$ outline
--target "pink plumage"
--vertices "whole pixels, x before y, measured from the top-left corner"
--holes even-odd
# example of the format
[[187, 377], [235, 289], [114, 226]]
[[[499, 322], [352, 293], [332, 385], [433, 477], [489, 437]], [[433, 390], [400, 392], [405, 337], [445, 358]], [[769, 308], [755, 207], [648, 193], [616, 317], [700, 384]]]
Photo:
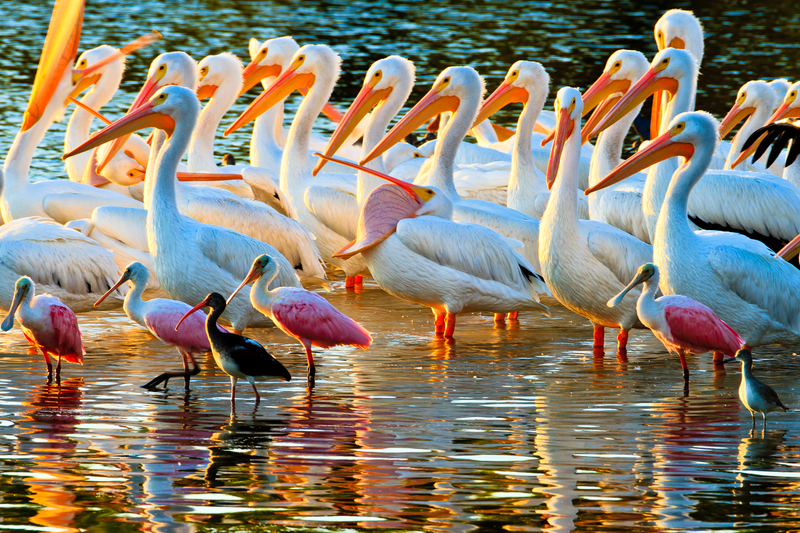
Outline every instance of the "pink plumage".
[[271, 318], [281, 330], [303, 342], [307, 340], [314, 346], [325, 348], [337, 345], [355, 345], [365, 350], [371, 345], [372, 339], [369, 333], [356, 322], [339, 311], [325, 299], [316, 294], [298, 288], [281, 288], [271, 307]]
[[712, 351], [720, 352], [732, 357], [744, 343], [743, 339], [708, 307], [688, 297], [676, 295], [659, 297], [659, 303], [664, 304], [664, 318], [669, 328], [669, 332], [662, 332], [654, 331], [657, 337], [669, 348], [686, 351], [697, 354]]
[[49, 355], [62, 358], [69, 362], [82, 365], [85, 352], [82, 343], [76, 315], [57, 298], [45, 295], [41, 295], [33, 298], [31, 302], [31, 317], [41, 317], [37, 320], [19, 316], [21, 326], [26, 337], [30, 340], [40, 349], [47, 360]]
[[159, 339], [169, 344], [182, 348], [190, 353], [203, 353], [210, 352], [211, 348], [205, 330], [205, 313], [198, 311], [188, 317], [176, 332], [175, 327], [185, 313], [192, 308], [185, 303], [163, 299], [158, 299], [155, 305], [149, 305], [144, 317], [146, 327]]

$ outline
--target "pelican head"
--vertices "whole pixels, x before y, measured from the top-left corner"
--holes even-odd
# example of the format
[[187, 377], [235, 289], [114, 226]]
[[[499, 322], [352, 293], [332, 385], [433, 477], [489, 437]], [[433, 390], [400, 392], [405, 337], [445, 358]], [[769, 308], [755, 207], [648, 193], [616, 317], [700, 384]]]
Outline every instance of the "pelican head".
[[782, 102], [784, 98], [789, 91], [792, 85], [787, 79], [783, 78], [779, 78], [768, 82], [768, 84], [775, 94], [773, 113]]
[[655, 39], [659, 50], [663, 50], [667, 48], [686, 49], [699, 63], [703, 60], [704, 46], [704, 38], [702, 25], [695, 15], [690, 11], [678, 9], [673, 9], [666, 12], [655, 25], [654, 32]]
[[[435, 116], [445, 112], [460, 112], [469, 114], [469, 122], [464, 132], [464, 136], [473, 123], [477, 113], [480, 102], [485, 90], [483, 78], [471, 67], [462, 66], [460, 67], [449, 67], [440, 73], [429, 92], [396, 124], [361, 162], [362, 165], [376, 158], [392, 146], [401, 141], [410, 133], [430, 120]], [[446, 132], [457, 120], [451, 119], [445, 127]]]
[[242, 63], [237, 57], [229, 53], [223, 53], [218, 55], [208, 56], [201, 61], [198, 65], [199, 80], [197, 88], [197, 95], [200, 100], [213, 97], [218, 88], [222, 86], [228, 88], [234, 96], [238, 95], [241, 90], [242, 78]]
[[131, 281], [134, 287], [146, 287], [150, 277], [150, 272], [141, 262], [131, 262], [123, 272], [119, 280], [105, 293], [94, 303], [94, 307], [98, 307], [104, 300], [126, 282]]
[[734, 104], [722, 121], [720, 125], [720, 138], [724, 139], [731, 130], [740, 122], [744, 120], [754, 113], [759, 108], [763, 108], [770, 112], [775, 108], [775, 94], [773, 90], [767, 82], [760, 80], [753, 80], [744, 84], [737, 93], [737, 97]]
[[33, 297], [34, 291], [34, 284], [30, 277], [24, 276], [19, 278], [15, 284], [15, 290], [13, 300], [9, 312], [7, 316], [0, 326], [3, 331], [9, 331], [13, 326], [13, 321], [16, 310], [23, 301], [29, 300]]
[[546, 176], [548, 188], [552, 188], [557, 176], [563, 150], [567, 140], [571, 137], [576, 130], [580, 133], [580, 123], [583, 111], [583, 104], [580, 93], [577, 89], [570, 87], [564, 87], [558, 91], [555, 103], [555, 110], [557, 121], [554, 133], [554, 141], [551, 149]]
[[533, 94], [541, 106], [549, 91], [550, 78], [542, 65], [536, 62], [520, 60], [514, 63], [510, 68], [503, 82], [483, 103], [475, 120], [476, 126], [507, 105], [520, 102], [527, 105]]
[[639, 284], [648, 282], [652, 279], [654, 283], [658, 284], [658, 269], [656, 265], [652, 263], [647, 263], [641, 266], [640, 266], [634, 279], [618, 294], [607, 302], [607, 306], [612, 308], [620, 304], [627, 293]]
[[[128, 111], [131, 111], [139, 107], [149, 100], [159, 90], [164, 87], [174, 85], [190, 88], [192, 91], [196, 91], [198, 82], [197, 63], [187, 54], [183, 52], [172, 52], [158, 55], [150, 65], [147, 78]], [[100, 158], [97, 169], [99, 174], [103, 169], [122, 148], [126, 139], [120, 138], [110, 145]]]
[[245, 286], [263, 277], [266, 281], [267, 285], [279, 274], [279, 267], [276, 261], [266, 254], [262, 254], [255, 259], [248, 273], [245, 278], [241, 283], [231, 294], [226, 303], [229, 304], [238, 292]]
[[151, 99], [98, 132], [85, 142], [72, 151], [64, 155], [64, 159], [91, 149], [144, 128], [154, 127], [164, 131], [171, 137], [180, 116], [180, 122], [192, 128], [196, 123], [200, 105], [194, 91], [183, 87], [175, 86], [167, 86], [155, 93]]
[[[708, 168], [719, 140], [719, 126], [716, 120], [709, 114], [705, 112], [688, 112], [679, 114], [669, 125], [665, 133], [650, 142], [647, 146], [619, 165], [601, 181], [585, 191], [586, 195], [616, 183], [659, 162], [673, 157], [680, 156], [704, 169]], [[699, 180], [703, 173], [695, 173], [690, 175], [692, 179]]]
[[284, 69], [288, 67], [294, 55], [298, 51], [299, 46], [292, 37], [286, 36], [270, 39], [259, 45], [257, 40], [251, 38], [251, 61], [245, 68], [243, 72], [244, 83], [240, 95], [247, 91], [260, 81], [269, 78], [279, 76]]
[[[590, 138], [611, 126], [642, 103], [651, 95], [659, 91], [667, 91], [673, 96], [677, 93], [680, 83], [684, 78], [695, 79], [697, 75], [697, 64], [692, 55], [683, 50], [672, 48], [667, 48], [658, 53], [652, 61], [648, 70], [637, 82], [617, 103], [589, 134]], [[659, 122], [660, 117], [650, 118]], [[654, 109], [657, 115], [660, 110]]]
[[269, 109], [290, 95], [293, 91], [313, 87], [320, 89], [320, 94], [325, 94], [327, 98], [331, 93], [339, 75], [341, 59], [337, 53], [327, 45], [307, 45], [300, 48], [294, 55], [289, 65], [276, 80], [271, 87], [254, 100], [248, 107], [223, 134], [227, 136], [255, 119]]
[[72, 83], [73, 87], [69, 97], [75, 98], [81, 93], [97, 84], [105, 76], [111, 86], [118, 86], [121, 81], [125, 68], [125, 56], [119, 53], [119, 49], [106, 45], [101, 46], [84, 52], [79, 56], [73, 69]]
[[[790, 86], [782, 102], [778, 107], [770, 118], [766, 122], [767, 125], [784, 119], [800, 117], [800, 99], [797, 98], [800, 91], [800, 82], [796, 82]], [[767, 136], [765, 132], [760, 138], [751, 144], [749, 148], [741, 152], [735, 161], [732, 163], [731, 168], [734, 168], [752, 154], [758, 147], [762, 139]]]
[[[394, 55], [379, 60], [372, 64], [366, 74], [364, 83], [358, 95], [331, 137], [324, 153], [328, 156], [334, 155], [344, 142], [367, 115], [376, 107], [386, 105], [392, 115], [396, 113], [407, 99], [414, 85], [415, 68], [412, 62], [402, 57]], [[321, 157], [311, 174], [316, 175], [327, 160]]]
[[91, 50], [86, 51], [80, 55], [73, 70], [72, 79], [73, 89], [69, 97], [75, 98], [84, 91], [95, 85], [102, 79], [108, 80], [108, 87], [118, 87], [125, 69], [125, 62], [126, 56], [158, 40], [162, 37], [156, 30], [138, 38], [119, 49], [106, 45], [102, 45]]
[[138, 163], [136, 159], [131, 156], [129, 151], [125, 149], [125, 153], [120, 153], [111, 160], [103, 170], [102, 177], [118, 185], [125, 187], [129, 187], [137, 184], [143, 181], [145, 177], [146, 167]]

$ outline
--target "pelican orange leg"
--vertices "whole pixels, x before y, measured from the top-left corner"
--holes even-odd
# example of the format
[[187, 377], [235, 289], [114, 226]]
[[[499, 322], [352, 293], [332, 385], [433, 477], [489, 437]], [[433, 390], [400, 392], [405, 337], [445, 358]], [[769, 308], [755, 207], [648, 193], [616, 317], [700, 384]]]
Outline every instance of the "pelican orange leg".
[[622, 329], [619, 334], [617, 338], [618, 346], [618, 350], [626, 350], [627, 346], [629, 331]]
[[595, 325], [593, 333], [593, 348], [602, 348], [604, 345], [604, 327]]
[[518, 313], [520, 312], [512, 312], [508, 314], [509, 321], [510, 320], [518, 320]]
[[356, 277], [346, 276], [345, 284], [345, 288], [348, 289], [352, 289], [355, 287], [356, 281]]
[[506, 317], [506, 313], [495, 313], [494, 315], [494, 319], [495, 323], [500, 323], [505, 322]]
[[445, 313], [433, 310], [435, 317], [435, 332], [436, 336], [444, 335], [445, 329]]
[[363, 276], [361, 275], [356, 275], [354, 279], [354, 286], [358, 288], [362, 288], [363, 286]]
[[453, 337], [456, 321], [456, 314], [447, 313], [445, 318], [446, 326], [444, 336], [448, 338], [452, 338]]

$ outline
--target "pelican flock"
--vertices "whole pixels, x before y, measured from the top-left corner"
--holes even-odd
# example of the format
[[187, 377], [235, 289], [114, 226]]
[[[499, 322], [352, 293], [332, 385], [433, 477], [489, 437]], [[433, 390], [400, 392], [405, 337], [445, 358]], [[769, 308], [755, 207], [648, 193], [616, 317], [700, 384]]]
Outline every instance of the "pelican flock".
[[[767, 344], [800, 345], [800, 271], [788, 262], [800, 233], [800, 176], [795, 147], [782, 151], [797, 129], [780, 122], [800, 115], [800, 82], [753, 80], [730, 92], [732, 107], [721, 121], [694, 107], [705, 42], [702, 27], [691, 11], [669, 10], [654, 26], [658, 54], [649, 60], [639, 51], [620, 49], [597, 62], [598, 79], [588, 88], [556, 87], [558, 79], [533, 58], [513, 61], [499, 86], [487, 96], [485, 79], [471, 66], [447, 66], [417, 103], [409, 101], [417, 73], [414, 63], [399, 52], [374, 61], [349, 109], [341, 114], [330, 101], [348, 61], [325, 43], [298, 44], [291, 36], [249, 41], [247, 63], [228, 51], [197, 60], [185, 51], [164, 52], [153, 59], [143, 85], [123, 116], [107, 120], [100, 110], [113, 102], [125, 74], [126, 58], [162, 37], [155, 31], [119, 48], [106, 44], [78, 54], [85, 0], [57, 1], [28, 103], [0, 176], [0, 308], [9, 312], [2, 329], [11, 329], [15, 316], [32, 344], [43, 353], [52, 376], [49, 354], [61, 358], [80, 364], [84, 352], [76, 314], [123, 307], [129, 318], [181, 353], [184, 372], [165, 372], [147, 386], [200, 373], [194, 355], [210, 352], [231, 381], [231, 403], [238, 378], [253, 382], [258, 375], [290, 379], [289, 372], [258, 343], [240, 334], [248, 327], [275, 326], [304, 345], [311, 384], [316, 373], [311, 347], [354, 346], [368, 350], [374, 336], [319, 295], [308, 290], [378, 290], [432, 310], [434, 335], [452, 343], [458, 314], [487, 312], [499, 325], [531, 310], [530, 321], [547, 321], [550, 308], [562, 307], [593, 325], [592, 345], [602, 358], [605, 328], [619, 329], [617, 352], [625, 358], [631, 328], [648, 329], [670, 350], [678, 352], [687, 381], [686, 355], [713, 351], [715, 362]], [[65, 174], [32, 183], [28, 177], [36, 149], [50, 128], [74, 102], [64, 141]], [[220, 166], [214, 155], [224, 137], [253, 123], [248, 160]], [[649, 141], [633, 152], [625, 145], [646, 98], [653, 96]], [[514, 131], [488, 122], [496, 112], [520, 103]], [[409, 136], [436, 118], [436, 139], [414, 146]], [[286, 131], [285, 101], [297, 90], [304, 98]], [[228, 111], [253, 89], [264, 89], [237, 118]], [[322, 114], [337, 124], [332, 136], [322, 135], [315, 125]], [[743, 122], [730, 144], [721, 140]], [[555, 95], [554, 111], [544, 109], [549, 95]], [[212, 308], [204, 322], [201, 308]]]

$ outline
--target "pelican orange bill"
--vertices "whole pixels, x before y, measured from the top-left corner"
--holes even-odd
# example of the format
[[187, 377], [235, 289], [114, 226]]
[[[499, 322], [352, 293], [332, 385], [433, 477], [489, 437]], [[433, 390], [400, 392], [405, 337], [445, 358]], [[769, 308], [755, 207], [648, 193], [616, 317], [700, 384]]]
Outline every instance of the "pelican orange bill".
[[558, 119], [555, 130], [555, 139], [552, 146], [549, 157], [546, 178], [548, 189], [551, 189], [556, 179], [558, 168], [565, 143], [574, 130], [574, 123], [571, 117], [572, 106], [569, 108], [561, 108], [558, 112]]
[[295, 69], [290, 68], [284, 71], [273, 84], [270, 88], [257, 97], [237, 119], [233, 124], [223, 132], [226, 137], [255, 119], [288, 96], [294, 91], [304, 87], [312, 86], [315, 80], [315, 76], [311, 73], [304, 73], [298, 74]]
[[61, 158], [65, 159], [86, 151], [144, 128], [153, 127], [166, 131], [169, 136], [176, 126], [174, 120], [167, 115], [154, 110], [158, 107], [149, 102], [128, 113], [104, 128], [95, 134], [82, 144]]
[[436, 115], [446, 112], [454, 112], [458, 110], [460, 99], [456, 96], [441, 96], [439, 86], [432, 89], [396, 124], [360, 163], [364, 164], [374, 159], [431, 119]]
[[[384, 89], [376, 90], [368, 82], [362, 88], [351, 106], [337, 127], [330, 139], [323, 155], [330, 156], [334, 155], [348, 137], [370, 111], [384, 101], [392, 93], [392, 88], [388, 87]], [[327, 161], [325, 158], [321, 158], [315, 166], [312, 173], [315, 177]]]
[[677, 156], [681, 156], [688, 160], [695, 153], [693, 144], [672, 141], [673, 134], [671, 130], [666, 132], [651, 142], [648, 146], [620, 164], [596, 185], [585, 190], [585, 196], [619, 182], [661, 161]]
[[656, 91], [661, 90], [665, 90], [673, 94], [678, 90], [678, 82], [674, 78], [668, 77], [657, 77], [660, 72], [651, 67], [642, 77], [620, 100], [609, 112], [597, 126], [588, 134], [588, 138], [593, 137], [614, 124], [626, 114], [631, 112], [648, 97]]
[[53, 11], [35, 77], [29, 101], [23, 116], [21, 131], [25, 132], [38, 122], [48, 104], [52, 98], [66, 70], [73, 62], [76, 56], [81, 33], [84, 8], [84, 0], [57, 0], [54, 5]]
[[735, 103], [726, 115], [720, 124], [720, 140], [724, 139], [736, 125], [750, 116], [755, 111], [754, 107], [741, 108], [739, 104]]
[[[585, 116], [591, 111], [600, 104], [607, 101], [607, 97], [615, 93], [626, 93], [630, 87], [630, 81], [625, 79], [621, 80], [613, 80], [610, 74], [604, 72], [582, 95], [582, 99], [584, 106], [581, 116]], [[591, 130], [588, 128], [591, 118], [586, 127], [582, 129], [582, 144], [585, 144], [589, 138], [588, 134]], [[545, 146], [549, 142], [553, 140], [555, 133], [553, 129], [541, 142], [541, 146]], [[607, 108], [603, 115], [607, 114], [610, 108]], [[598, 117], [598, 121], [603, 117]], [[593, 117], [598, 116], [595, 113]]]
[[516, 87], [504, 81], [483, 103], [474, 122], [474, 126], [479, 124], [507, 105], [514, 103], [527, 103], [529, 96], [528, 91], [521, 87]]

